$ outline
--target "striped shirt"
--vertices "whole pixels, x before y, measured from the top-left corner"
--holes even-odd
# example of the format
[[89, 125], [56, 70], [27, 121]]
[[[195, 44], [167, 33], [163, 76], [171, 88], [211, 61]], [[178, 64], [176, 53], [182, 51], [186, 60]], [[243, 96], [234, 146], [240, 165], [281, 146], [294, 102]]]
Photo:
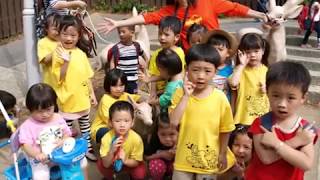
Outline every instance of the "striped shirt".
[[52, 7], [59, 1], [61, 0], [44, 0], [44, 5], [46, 9], [46, 15], [48, 15], [54, 13], [61, 15], [67, 15], [69, 12], [68, 8], [58, 9]]
[[119, 59], [117, 63], [117, 68], [123, 70], [127, 77], [127, 80], [130, 81], [137, 81], [138, 79], [138, 70], [139, 66], [138, 57], [143, 54], [143, 50], [141, 49], [139, 53], [140, 54], [137, 54], [137, 50], [134, 44], [128, 46], [121, 43], [118, 43], [117, 46], [118, 46], [119, 54]]

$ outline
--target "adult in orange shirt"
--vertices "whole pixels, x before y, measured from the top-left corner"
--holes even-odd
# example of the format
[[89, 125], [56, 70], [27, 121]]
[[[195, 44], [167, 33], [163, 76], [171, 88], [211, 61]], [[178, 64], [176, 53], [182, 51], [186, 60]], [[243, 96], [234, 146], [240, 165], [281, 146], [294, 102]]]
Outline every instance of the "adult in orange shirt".
[[219, 29], [218, 15], [223, 14], [229, 16], [240, 16], [257, 18], [261, 19], [265, 22], [267, 22], [267, 18], [265, 14], [251, 9], [243, 5], [226, 0], [167, 0], [167, 5], [161, 8], [157, 11], [152, 12], [148, 12], [141, 15], [135, 16], [125, 20], [116, 21], [109, 18], [105, 18], [103, 23], [100, 24], [98, 29], [99, 31], [107, 34], [112, 30], [118, 27], [130, 25], [145, 24], [153, 24], [158, 25], [162, 17], [167, 16], [173, 15], [178, 17], [183, 23], [183, 27], [181, 33], [181, 37], [184, 50], [189, 48], [186, 38], [186, 32], [188, 28], [194, 23], [202, 24], [208, 28], [209, 30], [214, 29]]

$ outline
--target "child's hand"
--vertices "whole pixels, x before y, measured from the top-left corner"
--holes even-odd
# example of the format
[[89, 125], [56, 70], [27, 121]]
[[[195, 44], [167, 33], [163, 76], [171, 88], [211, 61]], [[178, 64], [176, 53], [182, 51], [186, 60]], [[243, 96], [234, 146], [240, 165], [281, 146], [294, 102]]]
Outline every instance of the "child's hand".
[[91, 95], [90, 98], [90, 102], [92, 106], [96, 106], [98, 103], [95, 95]]
[[113, 154], [116, 152], [119, 147], [121, 147], [122, 143], [123, 145], [124, 140], [122, 136], [118, 137], [112, 144], [112, 148], [111, 146], [110, 152]]
[[139, 69], [143, 71], [144, 70], [146, 69], [147, 65], [146, 61], [145, 61], [140, 55], [138, 59], [139, 65]]
[[148, 104], [153, 105], [158, 105], [159, 103], [159, 99], [156, 95], [156, 97], [149, 97], [148, 102]]
[[141, 82], [148, 83], [149, 82], [149, 78], [141, 71], [139, 71], [138, 74], [138, 78]]
[[313, 127], [308, 127], [304, 128], [300, 126], [294, 138], [300, 143], [297, 143], [301, 146], [305, 146], [306, 145], [312, 143], [315, 137], [315, 135], [312, 129], [311, 128]]
[[71, 57], [71, 52], [69, 52], [62, 47], [62, 45], [58, 45], [56, 49], [56, 52], [59, 58], [63, 59], [65, 61], [69, 62]]
[[249, 58], [248, 58], [246, 53], [242, 51], [238, 50], [238, 57], [241, 65], [246, 66], [248, 64], [249, 60]]
[[187, 76], [188, 76], [188, 73], [186, 73], [184, 79], [183, 87], [184, 93], [185, 95], [190, 96], [193, 92], [195, 88], [195, 85], [190, 81], [189, 80]]
[[272, 130], [271, 132], [266, 129], [262, 126], [259, 127], [263, 130], [264, 134], [262, 135], [260, 143], [265, 146], [268, 147], [272, 148], [276, 148], [276, 147], [280, 142], [280, 141], [277, 137], [275, 130], [274, 126], [273, 128], [272, 126]]
[[41, 153], [35, 156], [35, 158], [36, 160], [42, 163], [46, 163], [46, 162], [48, 159], [48, 155], [44, 154], [45, 153]]
[[119, 157], [125, 165], [125, 163], [126, 157], [125, 159], [126, 155], [125, 157], [125, 152], [122, 147], [121, 149], [120, 147]]
[[218, 162], [218, 166], [219, 170], [222, 170], [226, 168], [227, 166], [227, 162], [226, 153], [219, 152], [221, 153], [219, 153]]
[[158, 152], [161, 154], [161, 158], [162, 158], [169, 161], [173, 159], [175, 155], [175, 152], [169, 150], [166, 150]]
[[238, 160], [232, 168], [232, 171], [236, 173], [237, 175], [242, 177], [244, 176], [244, 172], [246, 167], [244, 162], [242, 160], [240, 163]]
[[260, 82], [259, 81], [259, 85], [258, 85], [261, 93], [264, 94], [266, 93], [266, 85], [264, 83]]

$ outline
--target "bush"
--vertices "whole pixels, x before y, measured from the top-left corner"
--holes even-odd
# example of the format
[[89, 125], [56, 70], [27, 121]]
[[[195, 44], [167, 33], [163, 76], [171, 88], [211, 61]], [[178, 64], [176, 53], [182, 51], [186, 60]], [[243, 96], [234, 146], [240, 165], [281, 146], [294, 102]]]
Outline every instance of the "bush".
[[150, 7], [144, 4], [140, 4], [137, 0], [123, 0], [119, 2], [121, 3], [115, 5], [111, 7], [111, 11], [115, 13], [119, 12], [124, 13], [131, 12], [133, 7], [135, 6], [136, 7], [138, 12], [147, 11], [152, 11], [156, 8], [154, 7]]
[[104, 11], [109, 9], [109, 7], [107, 3], [107, 0], [98, 0], [95, 5], [95, 9], [98, 10]]

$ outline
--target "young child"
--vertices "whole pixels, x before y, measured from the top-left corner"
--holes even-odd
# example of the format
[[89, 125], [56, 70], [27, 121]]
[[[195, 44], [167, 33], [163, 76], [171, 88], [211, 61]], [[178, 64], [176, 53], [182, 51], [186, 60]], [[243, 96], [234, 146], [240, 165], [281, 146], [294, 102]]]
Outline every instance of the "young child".
[[156, 127], [149, 141], [145, 147], [145, 158], [148, 162], [148, 165], [151, 179], [156, 180], [162, 180], [166, 176], [172, 176], [173, 168], [173, 162], [175, 154], [175, 151], [178, 134], [177, 128], [171, 125], [170, 122], [167, 111], [162, 111], [159, 115], [156, 122], [157, 122]]
[[143, 160], [143, 143], [141, 137], [131, 129], [133, 127], [134, 111], [133, 106], [129, 102], [125, 101], [117, 101], [110, 107], [109, 112], [109, 122], [112, 129], [102, 138], [101, 143], [100, 153], [101, 157], [97, 164], [99, 171], [103, 174], [104, 178], [108, 179], [112, 179], [114, 172], [114, 167], [113, 163], [117, 160], [121, 160], [123, 164], [121, 170], [129, 172], [131, 179], [138, 180], [143, 180], [146, 174], [145, 167]]
[[108, 121], [109, 123], [109, 109], [114, 102], [122, 100], [128, 101], [128, 96], [129, 96], [135, 101], [139, 101], [140, 99], [140, 95], [133, 94], [129, 94], [125, 92], [125, 88], [127, 81], [127, 79], [123, 71], [119, 69], [113, 69], [106, 73], [106, 75], [104, 81], [104, 89], [106, 93], [104, 94], [99, 103], [95, 118], [91, 126], [91, 128], [90, 132], [92, 137], [95, 142], [100, 143], [103, 136], [109, 131], [110, 127]]
[[[16, 104], [16, 98], [10, 93], [6, 91], [0, 90], [0, 99], [2, 103], [10, 118], [12, 119], [16, 116], [16, 112], [15, 108]], [[4, 171], [4, 169], [8, 167], [13, 164], [12, 156], [9, 154], [11, 153], [10, 146], [3, 146], [5, 147], [1, 147], [0, 154], [0, 164], [1, 162], [0, 170], [0, 174]], [[10, 138], [12, 132], [11, 131], [7, 126], [7, 122], [4, 117], [2, 113], [0, 113], [0, 143], [4, 143], [6, 141]], [[0, 176], [0, 179], [5, 179], [5, 177], [1, 175]]]
[[235, 115], [234, 119], [236, 124], [251, 125], [255, 118], [264, 114], [269, 111], [269, 104], [265, 88], [265, 80], [267, 69], [267, 60], [269, 52], [268, 44], [259, 34], [253, 33], [248, 33], [242, 36], [240, 41], [237, 60], [235, 69], [229, 80], [230, 85], [232, 90], [237, 90], [237, 95], [235, 107]]
[[187, 33], [187, 42], [188, 42], [190, 47], [194, 45], [194, 44], [198, 44], [202, 42], [203, 40], [203, 38], [207, 32], [208, 31], [206, 27], [200, 24], [195, 23], [193, 24], [188, 28]]
[[152, 97], [149, 101], [150, 104], [156, 105], [160, 105], [160, 109], [166, 110], [170, 105], [172, 96], [176, 90], [178, 88], [183, 86], [183, 76], [184, 76], [182, 72], [182, 63], [178, 55], [171, 49], [162, 49], [158, 54], [156, 60], [156, 64], [160, 73], [160, 76], [146, 77], [143, 74], [141, 78], [144, 82], [150, 82], [155, 81], [160, 79], [164, 79], [168, 81], [165, 88], [164, 93], [158, 98]]
[[244, 173], [247, 166], [251, 158], [251, 157], [253, 146], [252, 138], [249, 136], [248, 132], [249, 126], [243, 125], [236, 125], [236, 129], [231, 133], [228, 145], [231, 150], [235, 156], [237, 160], [237, 161], [233, 167], [226, 172], [218, 176], [218, 180], [240, 180], [244, 178]]
[[[266, 79], [266, 88], [272, 111], [269, 113], [256, 119], [248, 131], [253, 134], [254, 150], [251, 162], [250, 162], [245, 175], [245, 180], [281, 180], [285, 179], [296, 180], [304, 180], [304, 171], [311, 170], [315, 158], [314, 153], [315, 149], [314, 144], [316, 141], [316, 131], [313, 131], [314, 127], [306, 120], [298, 116], [297, 112], [306, 100], [306, 94], [311, 81], [310, 75], [307, 69], [302, 65], [297, 63], [286, 61], [283, 61], [272, 64], [269, 68]], [[304, 132], [307, 136], [302, 135]]]
[[235, 37], [229, 33], [225, 31], [221, 30], [213, 30], [206, 34], [206, 35], [203, 41], [204, 42], [215, 47], [219, 53], [221, 58], [220, 64], [218, 68], [217, 67], [217, 72], [213, 79], [213, 83], [215, 87], [223, 91], [227, 96], [229, 101], [231, 102], [231, 91], [228, 83], [228, 79], [231, 75], [233, 72], [233, 68], [232, 63], [230, 59], [235, 53], [237, 50], [237, 41]]
[[[97, 103], [93, 88], [90, 79], [93, 77], [94, 73], [88, 60], [87, 55], [91, 53], [86, 50], [89, 50], [85, 47], [80, 46], [82, 38], [81, 37], [81, 30], [82, 26], [79, 20], [75, 16], [67, 15], [61, 18], [59, 29], [59, 36], [61, 43], [53, 54], [52, 61], [52, 74], [54, 82], [54, 88], [58, 97], [58, 104], [60, 112], [71, 129], [74, 120], [78, 120], [81, 133], [84, 134], [90, 132], [90, 125], [89, 114], [91, 105], [96, 105]], [[86, 155], [89, 160], [96, 160], [90, 140], [92, 139], [88, 135], [88, 151]]]
[[52, 86], [53, 81], [51, 80], [52, 76], [51, 74], [52, 59], [52, 55], [55, 50], [56, 49], [59, 42], [58, 41], [58, 35], [59, 37], [58, 31], [59, 19], [61, 18], [60, 15], [56, 14], [52, 14], [48, 15], [44, 25], [45, 32], [46, 36], [38, 41], [37, 47], [38, 59], [39, 64], [41, 65], [42, 71], [43, 77], [42, 75], [43, 81], [43, 82], [48, 84]]
[[138, 42], [133, 41], [134, 32], [135, 32], [134, 26], [125, 26], [123, 27], [119, 27], [118, 30], [120, 41], [111, 48], [108, 53], [108, 60], [110, 65], [110, 69], [117, 68], [123, 70], [127, 77], [127, 82], [125, 91], [131, 94], [136, 94], [138, 91], [138, 86], [137, 82], [138, 78], [139, 63], [139, 56], [143, 56], [145, 62], [148, 62], [148, 58], [143, 50], [140, 46]]
[[183, 89], [181, 88], [177, 90], [172, 99], [172, 104], [169, 110], [170, 114], [170, 122], [175, 126], [179, 126], [179, 134], [174, 165], [173, 179], [182, 180], [191, 180], [195, 178], [200, 179], [216, 179], [216, 174], [229, 168], [234, 164], [235, 160], [231, 152], [227, 147], [230, 132], [235, 128], [233, 121], [231, 107], [224, 93], [215, 89], [209, 83], [213, 78], [220, 63], [220, 55], [214, 47], [204, 44], [197, 44], [190, 48], [186, 56], [187, 70], [187, 74], [185, 78]]
[[[71, 136], [71, 132], [65, 121], [62, 116], [54, 112], [55, 107], [57, 98], [56, 94], [52, 88], [48, 85], [43, 83], [39, 83], [32, 86], [27, 93], [26, 98], [26, 106], [31, 113], [30, 117], [20, 126], [19, 131], [19, 141], [22, 146], [23, 151], [25, 152], [31, 165], [33, 178], [35, 180], [50, 180], [50, 172], [49, 170], [50, 166], [48, 163], [48, 154], [52, 152], [55, 148], [61, 146], [64, 138]], [[85, 157], [81, 164], [81, 165], [85, 169], [86, 163]]]
[[[162, 18], [159, 24], [159, 32], [158, 37], [161, 47], [162, 48], [157, 49], [152, 55], [150, 60], [149, 65], [148, 71], [151, 76], [160, 76], [160, 74], [159, 70], [157, 66], [156, 59], [159, 53], [162, 49], [170, 48], [171, 50], [175, 51], [178, 56], [179, 56], [182, 63], [182, 67], [184, 72], [185, 60], [185, 58], [183, 49], [179, 47], [176, 46], [176, 45], [180, 39], [180, 35], [181, 29], [182, 27], [181, 22], [177, 17], [173, 16], [168, 16], [163, 18]], [[153, 97], [158, 97], [156, 96], [162, 94], [165, 88], [166, 82], [164, 81], [159, 81], [151, 84], [151, 89], [150, 96]]]

